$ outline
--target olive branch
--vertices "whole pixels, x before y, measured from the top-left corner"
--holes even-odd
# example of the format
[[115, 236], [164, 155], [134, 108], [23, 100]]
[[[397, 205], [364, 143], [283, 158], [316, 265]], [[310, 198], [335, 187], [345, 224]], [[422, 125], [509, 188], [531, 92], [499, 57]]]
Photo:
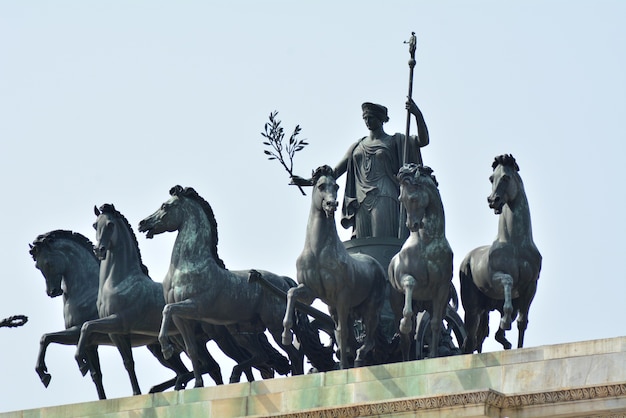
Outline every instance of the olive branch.
[[[268, 156], [268, 160], [278, 160], [292, 178], [293, 176], [293, 160], [295, 153], [302, 150], [309, 143], [304, 139], [298, 139], [296, 138], [301, 131], [301, 127], [297, 124], [286, 145], [283, 142], [285, 135], [283, 127], [281, 125], [281, 121], [277, 119], [278, 110], [270, 113], [269, 118], [269, 122], [265, 122], [264, 131], [260, 134], [268, 140], [262, 143], [271, 149], [264, 149], [264, 154]], [[297, 185], [303, 195], [307, 195], [299, 184]]]

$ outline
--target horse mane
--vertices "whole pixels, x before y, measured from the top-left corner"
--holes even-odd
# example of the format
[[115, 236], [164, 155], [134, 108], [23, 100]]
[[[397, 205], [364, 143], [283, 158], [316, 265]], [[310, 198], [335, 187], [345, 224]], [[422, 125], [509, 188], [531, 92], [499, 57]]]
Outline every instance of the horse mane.
[[492, 165], [492, 169], [494, 169], [499, 165], [507, 166], [512, 167], [515, 171], [519, 171], [520, 170], [518, 165], [514, 157], [510, 154], [504, 154], [502, 155], [496, 156], [494, 161]]
[[67, 230], [54, 230], [44, 234], [38, 235], [31, 246], [29, 252], [36, 262], [37, 253], [42, 246], [49, 245], [55, 241], [61, 239], [66, 239], [74, 242], [81, 247], [82, 247], [97, 260], [97, 258], [93, 250], [93, 243], [86, 237], [80, 233]]
[[101, 213], [108, 213], [122, 220], [128, 229], [130, 235], [134, 242], [140, 264], [142, 270], [145, 275], [149, 275], [147, 266], [143, 264], [141, 255], [137, 239], [132, 227], [125, 216], [116, 209], [113, 204], [108, 204], [104, 203], [99, 209]]
[[433, 175], [433, 171], [430, 167], [413, 163], [409, 163], [403, 165], [400, 169], [397, 176], [398, 180], [402, 181], [403, 180], [408, 179], [413, 185], [417, 185], [420, 178], [429, 178], [434, 183], [435, 187], [438, 187], [438, 183], [435, 176]]
[[210, 224], [212, 232], [211, 243], [211, 253], [217, 264], [222, 268], [226, 269], [224, 262], [218, 255], [217, 248], [218, 242], [217, 223], [212, 208], [208, 202], [203, 198], [191, 187], [182, 188], [179, 184], [170, 189], [170, 196], [180, 196], [189, 198], [195, 201], [200, 205], [206, 216]]
[[314, 185], [317, 182], [321, 176], [329, 176], [335, 178], [334, 170], [329, 166], [327, 165], [322, 165], [314, 170], [312, 174], [312, 181]]

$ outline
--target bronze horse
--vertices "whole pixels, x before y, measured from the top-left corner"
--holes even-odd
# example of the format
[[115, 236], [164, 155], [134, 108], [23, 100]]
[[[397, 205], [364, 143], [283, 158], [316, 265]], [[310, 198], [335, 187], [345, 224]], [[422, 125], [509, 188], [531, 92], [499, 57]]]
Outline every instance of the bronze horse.
[[328, 305], [330, 314], [335, 323], [335, 335], [340, 355], [340, 368], [345, 369], [352, 366], [351, 362], [354, 334], [352, 321], [362, 318], [366, 331], [364, 343], [356, 352], [354, 366], [364, 365], [365, 357], [374, 347], [377, 329], [385, 293], [386, 278], [382, 265], [372, 257], [365, 254], [349, 255], [337, 233], [334, 215], [338, 205], [337, 198], [338, 187], [332, 168], [328, 166], [322, 166], [314, 171], [312, 180], [313, 186], [311, 207], [308, 221], [304, 249], [296, 261], [298, 286], [289, 290], [287, 306], [283, 323], [283, 344], [291, 343], [292, 337], [293, 316], [296, 300], [309, 305], [318, 298]]
[[[151, 280], [142, 262], [136, 238], [126, 218], [110, 204], [105, 204], [100, 209], [94, 208], [97, 219], [95, 223], [97, 242], [94, 253], [100, 258], [99, 283], [97, 303], [99, 319], [87, 321], [82, 327], [75, 357], [82, 373], [86, 373], [89, 365], [86, 351], [92, 340], [93, 335], [107, 334], [119, 350], [130, 378], [134, 394], [141, 394], [134, 367], [131, 344], [133, 338], [148, 338], [154, 341], [159, 333], [161, 322], [161, 315], [165, 302], [162, 284]], [[195, 352], [201, 353], [199, 372], [208, 372], [216, 384], [223, 384], [219, 366], [206, 349], [206, 342], [213, 337], [210, 331], [196, 327], [194, 331]], [[238, 356], [233, 356], [229, 349], [225, 349], [220, 339], [216, 341], [222, 350], [237, 361], [243, 360]], [[176, 354], [179, 350], [182, 343], [178, 343]], [[223, 342], [229, 347], [230, 341]], [[177, 389], [183, 388], [177, 383]]]
[[[155, 212], [140, 222], [139, 231], [145, 232], [148, 238], [160, 233], [178, 231], [172, 254], [170, 267], [163, 281], [166, 303], [163, 313], [159, 339], [166, 358], [172, 353], [169, 339], [172, 323], [181, 332], [195, 373], [195, 387], [204, 386], [193, 341], [192, 325], [198, 322], [221, 325], [226, 325], [236, 339], [244, 339], [252, 357], [234, 367], [230, 381], [239, 382], [242, 369], [269, 361], [267, 350], [260, 346], [258, 338], [264, 338], [264, 330], [268, 330], [275, 340], [288, 355], [292, 374], [303, 374], [303, 354], [291, 344], [281, 344], [280, 337], [282, 326], [280, 319], [285, 309], [285, 302], [275, 297], [258, 282], [248, 283], [249, 271], [232, 271], [227, 269], [217, 253], [217, 224], [211, 206], [194, 189], [175, 186], [170, 191], [171, 197]], [[285, 292], [295, 284], [292, 279], [260, 270], [263, 277]]]
[[522, 180], [518, 173], [519, 167], [512, 155], [505, 155], [496, 156], [493, 166], [493, 173], [489, 178], [492, 184], [492, 192], [488, 199], [489, 206], [499, 216], [498, 233], [495, 240], [491, 245], [479, 247], [473, 250], [465, 257], [460, 267], [461, 297], [465, 312], [465, 323], [468, 335], [463, 345], [464, 353], [482, 352], [482, 344], [488, 333], [488, 316], [490, 311], [497, 310], [501, 313], [500, 326], [494, 338], [506, 349], [511, 349], [511, 344], [505, 337], [505, 331], [511, 329], [511, 323], [518, 315], [518, 348], [523, 347], [524, 334], [528, 323], [528, 312], [536, 291], [541, 266], [542, 258], [533, 241], [529, 207]]
[[400, 194], [399, 199], [406, 209], [406, 225], [410, 232], [399, 253], [392, 258], [388, 268], [389, 280], [394, 290], [390, 295], [393, 309], [397, 316], [401, 318], [399, 326], [403, 358], [404, 362], [410, 359], [409, 349], [411, 344], [409, 335], [414, 329], [414, 305], [419, 311], [426, 310], [430, 315], [431, 340], [429, 357], [437, 357], [439, 353], [439, 343], [443, 321], [450, 296], [453, 272], [453, 253], [445, 235], [445, 219], [443, 206], [437, 183], [430, 168], [412, 163], [403, 165], [397, 176], [400, 184]]

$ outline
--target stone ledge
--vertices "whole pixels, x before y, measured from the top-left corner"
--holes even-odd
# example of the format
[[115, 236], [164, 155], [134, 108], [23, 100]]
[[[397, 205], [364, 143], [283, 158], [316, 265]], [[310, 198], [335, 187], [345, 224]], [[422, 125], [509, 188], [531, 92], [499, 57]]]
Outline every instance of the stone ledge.
[[208, 416], [221, 417], [352, 417], [357, 416], [380, 417], [510, 417], [526, 418], [537, 417], [626, 417], [626, 337], [416, 361], [244, 383], [91, 402], [4, 413], [0, 413], [0, 418], [86, 417], [127, 418], [142, 416], [157, 418]]
[[[529, 407], [550, 405], [567, 406], [567, 416], [574, 416], [571, 405], [563, 405], [572, 402], [599, 400], [610, 398], [621, 399], [619, 408], [624, 411], [620, 414], [612, 412], [608, 415], [593, 415], [594, 417], [607, 416], [626, 416], [626, 383], [623, 384], [578, 388], [548, 392], [542, 392], [512, 395], [508, 396], [490, 389], [482, 391], [470, 392], [449, 395], [402, 399], [386, 402], [377, 402], [331, 408], [323, 408], [292, 413], [273, 414], [272, 417], [299, 418], [358, 417], [370, 417], [404, 415], [409, 412], [421, 417], [425, 412], [437, 410], [437, 416], [467, 416], [461, 411], [469, 408], [474, 411], [492, 411], [487, 415], [471, 415], [476, 416], [491, 416], [496, 409], [501, 412], [496, 416], [517, 416], [515, 411]], [[531, 416], [554, 417], [553, 413], [536, 413]], [[506, 411], [510, 412], [505, 415], [501, 415]], [[584, 412], [582, 416], [588, 416]]]

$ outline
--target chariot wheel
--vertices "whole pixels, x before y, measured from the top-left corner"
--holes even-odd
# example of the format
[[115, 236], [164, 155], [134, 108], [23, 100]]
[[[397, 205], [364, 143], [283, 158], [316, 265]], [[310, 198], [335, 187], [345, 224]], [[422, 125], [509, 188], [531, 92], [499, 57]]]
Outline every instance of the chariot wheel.
[[[463, 321], [454, 308], [448, 305], [446, 309], [446, 314], [443, 320], [442, 336], [440, 342], [440, 350], [441, 356], [446, 356], [462, 354], [461, 348], [467, 334]], [[419, 313], [417, 317], [416, 344], [416, 358], [419, 360], [428, 357], [430, 352], [430, 347], [429, 345], [431, 337], [430, 332], [430, 314], [425, 311]]]

